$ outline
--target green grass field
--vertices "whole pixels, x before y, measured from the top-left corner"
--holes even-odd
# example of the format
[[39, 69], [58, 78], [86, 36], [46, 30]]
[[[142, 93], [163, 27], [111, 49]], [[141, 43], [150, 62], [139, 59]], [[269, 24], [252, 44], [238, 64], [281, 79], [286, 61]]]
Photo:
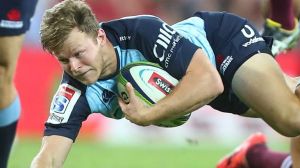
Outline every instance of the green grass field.
[[[110, 145], [95, 141], [78, 140], [74, 145], [67, 160], [66, 160], [64, 168], [213, 168], [218, 160], [225, 154], [233, 149], [238, 143], [230, 145], [226, 147], [222, 145], [216, 145], [212, 142], [209, 142], [188, 145], [178, 146], [165, 144], [155, 145], [122, 145]], [[11, 154], [11, 157], [8, 168], [28, 168], [32, 159], [39, 149], [40, 145], [40, 140], [34, 139], [19, 139], [15, 145]], [[288, 149], [287, 144], [281, 145], [275, 144], [277, 149]]]

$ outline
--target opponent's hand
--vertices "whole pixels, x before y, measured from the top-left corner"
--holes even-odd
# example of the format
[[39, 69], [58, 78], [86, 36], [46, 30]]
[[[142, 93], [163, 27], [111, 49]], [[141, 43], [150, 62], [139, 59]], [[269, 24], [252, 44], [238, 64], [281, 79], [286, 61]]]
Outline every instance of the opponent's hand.
[[120, 97], [118, 99], [119, 105], [121, 108], [121, 109], [125, 115], [125, 118], [134, 123], [141, 126], [146, 126], [151, 125], [151, 121], [150, 123], [147, 119], [147, 115], [149, 112], [149, 107], [148, 107], [135, 95], [133, 86], [128, 82], [126, 85], [126, 89], [129, 95], [129, 103], [126, 104]]

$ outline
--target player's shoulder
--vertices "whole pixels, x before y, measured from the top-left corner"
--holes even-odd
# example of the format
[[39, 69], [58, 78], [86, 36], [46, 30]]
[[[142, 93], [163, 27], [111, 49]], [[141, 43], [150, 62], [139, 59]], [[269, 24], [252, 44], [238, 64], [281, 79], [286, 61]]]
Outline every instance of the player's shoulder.
[[137, 24], [142, 25], [144, 25], [139, 23], [143, 22], [147, 22], [156, 21], [162, 22], [162, 21], [159, 17], [152, 15], [135, 15], [133, 16], [128, 16], [116, 19], [110, 20], [111, 21], [101, 22], [99, 23], [100, 27], [112, 27], [116, 26], [127, 27], [136, 26]]
[[83, 108], [87, 105], [86, 100], [83, 96], [84, 95], [82, 90], [72, 84], [65, 82], [67, 83], [61, 83], [58, 88], [54, 96], [53, 97], [51, 104], [49, 117], [47, 121], [47, 123], [58, 124], [64, 123], [68, 123], [70, 117], [76, 107], [80, 107], [81, 108], [88, 109], [90, 108]]
[[142, 20], [154, 19], [158, 20], [156, 19], [160, 20], [160, 18], [156, 16], [152, 15], [142, 14], [144, 15], [137, 15], [127, 16], [117, 19], [109, 21], [110, 22], [123, 21], [127, 21]]
[[157, 16], [153, 15], [144, 14], [142, 15], [138, 15], [128, 16], [120, 18], [120, 20], [125, 20], [140, 19], [161, 19]]

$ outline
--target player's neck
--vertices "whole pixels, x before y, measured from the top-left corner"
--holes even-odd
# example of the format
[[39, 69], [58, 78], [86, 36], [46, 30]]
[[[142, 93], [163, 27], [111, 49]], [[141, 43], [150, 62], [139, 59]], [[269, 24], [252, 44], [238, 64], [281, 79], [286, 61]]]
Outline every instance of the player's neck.
[[103, 64], [104, 62], [103, 72], [100, 76], [100, 78], [107, 78], [105, 77], [110, 76], [116, 73], [117, 69], [117, 55], [111, 43], [108, 43], [107, 47], [107, 51], [103, 56]]

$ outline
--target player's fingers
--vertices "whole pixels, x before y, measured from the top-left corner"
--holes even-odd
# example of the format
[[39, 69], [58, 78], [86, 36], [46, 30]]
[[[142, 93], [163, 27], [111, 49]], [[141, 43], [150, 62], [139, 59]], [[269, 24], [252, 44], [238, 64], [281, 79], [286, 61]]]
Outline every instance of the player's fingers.
[[120, 107], [123, 113], [124, 112], [126, 115], [126, 108], [125, 110], [126, 106], [126, 104], [119, 96], [118, 98], [118, 102]]
[[131, 99], [135, 98], [134, 88], [133, 87], [131, 83], [129, 82], [126, 83], [126, 88], [128, 92], [130, 100], [133, 100]]
[[126, 83], [126, 88], [129, 93], [130, 95], [130, 93], [133, 89], [132, 84], [129, 82]]

